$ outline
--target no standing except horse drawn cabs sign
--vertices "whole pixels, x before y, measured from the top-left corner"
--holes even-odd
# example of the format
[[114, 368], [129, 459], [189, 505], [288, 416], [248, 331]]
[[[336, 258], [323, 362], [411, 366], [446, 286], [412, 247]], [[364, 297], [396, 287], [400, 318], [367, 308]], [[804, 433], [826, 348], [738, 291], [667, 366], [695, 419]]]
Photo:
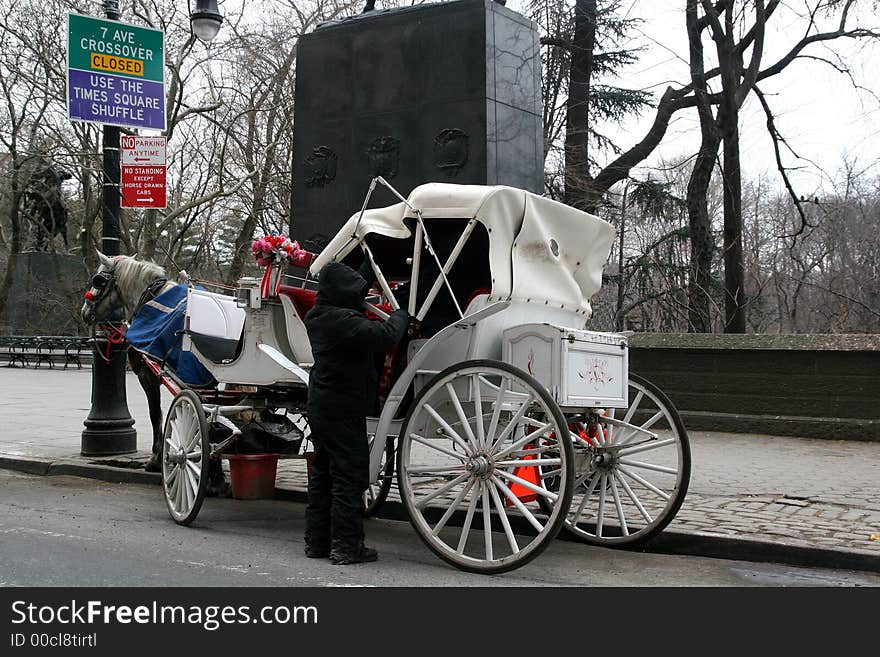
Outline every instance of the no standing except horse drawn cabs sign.
[[164, 31], [71, 13], [68, 18], [68, 115], [70, 119], [134, 128], [165, 130], [164, 51]]
[[120, 139], [121, 161], [122, 207], [133, 208], [166, 208], [166, 136], [134, 136], [124, 135]]

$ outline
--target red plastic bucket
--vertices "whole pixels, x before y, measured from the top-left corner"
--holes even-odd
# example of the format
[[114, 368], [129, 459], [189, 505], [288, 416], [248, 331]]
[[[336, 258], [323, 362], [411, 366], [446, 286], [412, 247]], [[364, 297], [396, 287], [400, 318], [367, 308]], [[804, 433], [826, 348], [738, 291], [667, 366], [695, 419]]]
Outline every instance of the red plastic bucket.
[[237, 454], [229, 455], [232, 496], [237, 499], [261, 499], [272, 498], [274, 494], [278, 455], [274, 453], [261, 453], [257, 454]]

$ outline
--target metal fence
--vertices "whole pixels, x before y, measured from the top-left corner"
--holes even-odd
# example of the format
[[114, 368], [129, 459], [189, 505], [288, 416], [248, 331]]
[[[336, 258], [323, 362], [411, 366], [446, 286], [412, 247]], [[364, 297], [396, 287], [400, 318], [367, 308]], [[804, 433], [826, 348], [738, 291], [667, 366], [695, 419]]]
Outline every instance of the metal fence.
[[79, 369], [92, 363], [91, 337], [81, 336], [16, 336], [0, 336], [0, 366], [40, 368], [45, 364], [49, 369], [61, 368], [66, 369], [73, 366]]

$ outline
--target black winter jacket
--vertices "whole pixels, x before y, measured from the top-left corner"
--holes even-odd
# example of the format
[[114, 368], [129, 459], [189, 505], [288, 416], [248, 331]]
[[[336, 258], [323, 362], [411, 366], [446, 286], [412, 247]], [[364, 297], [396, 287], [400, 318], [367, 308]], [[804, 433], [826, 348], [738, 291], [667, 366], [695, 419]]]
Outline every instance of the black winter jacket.
[[320, 273], [315, 306], [306, 314], [305, 323], [314, 359], [314, 364], [309, 379], [308, 413], [335, 417], [362, 417], [373, 413], [377, 391], [378, 377], [375, 361], [375, 353], [387, 351], [402, 339], [408, 325], [408, 313], [402, 309], [394, 312], [385, 322], [370, 319], [365, 316], [365, 297], [370, 285], [362, 275], [342, 263], [329, 263]]

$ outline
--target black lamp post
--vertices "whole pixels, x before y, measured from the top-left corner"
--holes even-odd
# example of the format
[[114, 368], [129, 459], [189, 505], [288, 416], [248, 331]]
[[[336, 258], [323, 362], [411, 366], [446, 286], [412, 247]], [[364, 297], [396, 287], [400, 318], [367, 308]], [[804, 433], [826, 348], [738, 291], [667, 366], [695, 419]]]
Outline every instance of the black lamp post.
[[[96, 318], [95, 341], [93, 347], [93, 369], [90, 413], [84, 423], [86, 429], [82, 432], [81, 455], [101, 456], [131, 453], [137, 451], [137, 436], [127, 404], [125, 368], [127, 345], [118, 338], [122, 335], [114, 331], [113, 325], [120, 325], [124, 318], [117, 312]], [[119, 255], [120, 169], [119, 138], [120, 128], [104, 124], [102, 140], [103, 160], [102, 223], [102, 252], [109, 256]], [[216, 0], [196, 0], [196, 6], [191, 15], [191, 23], [194, 34], [202, 41], [210, 41], [218, 33], [222, 20]], [[119, 20], [118, 0], [103, 0], [106, 19]]]
[[[131, 453], [137, 451], [137, 434], [128, 408], [125, 384], [125, 368], [127, 345], [118, 339], [112, 325], [120, 325], [124, 318], [118, 310], [97, 318], [93, 348], [91, 407], [81, 438], [81, 454], [88, 456], [114, 455]], [[103, 167], [102, 210], [102, 252], [109, 256], [119, 255], [120, 169], [119, 138], [120, 130], [117, 126], [104, 125], [102, 137]], [[105, 17], [110, 20], [119, 20], [118, 0], [104, 0]]]

